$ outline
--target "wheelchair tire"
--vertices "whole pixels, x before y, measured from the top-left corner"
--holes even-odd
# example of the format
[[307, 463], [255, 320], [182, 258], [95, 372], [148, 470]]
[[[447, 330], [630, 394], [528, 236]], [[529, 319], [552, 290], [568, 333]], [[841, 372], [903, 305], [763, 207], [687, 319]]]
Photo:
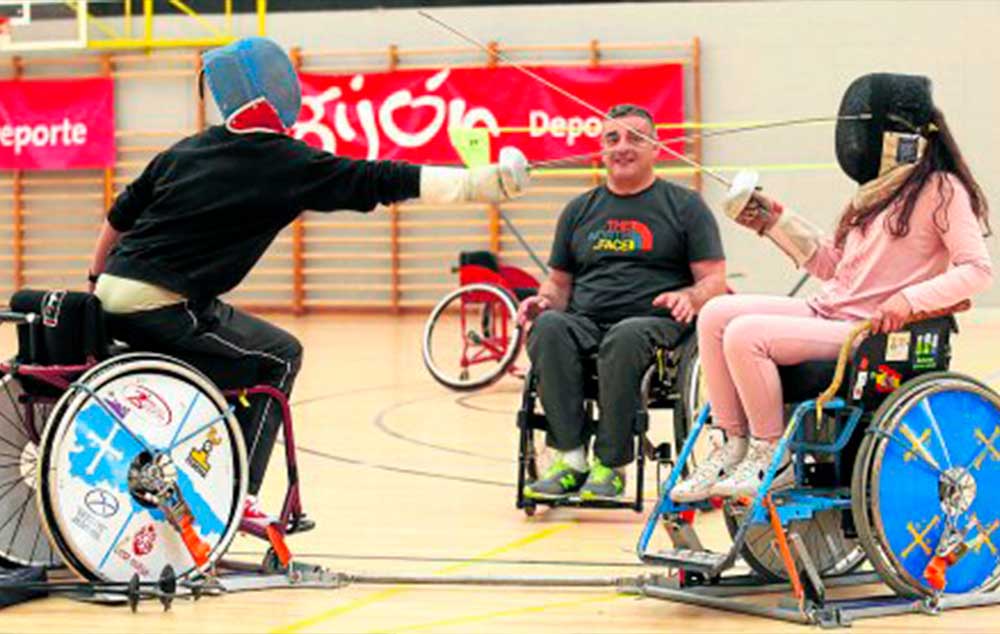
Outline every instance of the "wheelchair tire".
[[[687, 438], [701, 408], [708, 400], [703, 378], [696, 334], [690, 334], [678, 349], [677, 373], [676, 377], [677, 387], [677, 396], [673, 407], [674, 445], [679, 453]], [[696, 452], [692, 452], [687, 464], [682, 465], [684, 475], [697, 466]]]
[[[45, 424], [54, 408], [55, 400], [41, 397], [37, 400], [27, 391], [21, 378], [14, 375], [5, 375], [0, 378], [0, 567], [28, 566], [35, 567], [54, 567], [60, 565], [61, 559], [48, 540], [35, 504], [38, 469], [38, 442]], [[27, 421], [28, 405], [20, 401], [30, 397], [31, 421]]]
[[[856, 539], [847, 538], [842, 529], [841, 510], [827, 510], [816, 514], [810, 519], [790, 522], [788, 530], [796, 532], [802, 539], [805, 547], [821, 576], [829, 577], [850, 573], [865, 561], [865, 554]], [[774, 533], [770, 525], [753, 525], [748, 531], [741, 553], [742, 558], [754, 572], [768, 582], [785, 582], [788, 577], [782, 558], [775, 544]], [[731, 537], [735, 538], [745, 509], [735, 509], [728, 502], [722, 507], [727, 529]]]
[[963, 540], [968, 544], [985, 535], [986, 540], [973, 547], [947, 571], [945, 592], [952, 595], [994, 590], [1000, 582], [1000, 543], [994, 545], [989, 534], [1000, 525], [1000, 454], [994, 444], [1000, 436], [1000, 397], [991, 388], [973, 378], [949, 371], [924, 374], [905, 383], [880, 404], [859, 450], [852, 478], [852, 509], [860, 540], [876, 571], [897, 594], [911, 597], [926, 596], [935, 592], [922, 576], [937, 547], [950, 514], [959, 529], [970, 529]]
[[[169, 357], [142, 353], [112, 358], [89, 371], [60, 399], [42, 438], [37, 501], [46, 531], [70, 568], [87, 579], [125, 582], [137, 573], [142, 580], [155, 581], [167, 565], [177, 570], [178, 580], [208, 568], [224, 554], [238, 529], [247, 483], [247, 466], [242, 434], [229, 405], [211, 382], [193, 368]], [[208, 548], [207, 561], [198, 566], [162, 511], [141, 496], [140, 468], [162, 453], [173, 458], [165, 471], [176, 470], [176, 483], [192, 513], [195, 532]]]
[[[433, 309], [425, 325], [422, 344], [423, 363], [435, 380], [447, 387], [459, 391], [475, 390], [489, 385], [499, 380], [515, 360], [520, 349], [523, 330], [516, 322], [517, 304], [508, 292], [498, 286], [487, 284], [469, 284], [449, 292]], [[465, 318], [465, 306], [471, 306], [474, 313], [465, 324], [457, 323], [454, 316], [457, 312], [460, 320]], [[473, 363], [468, 364], [466, 349], [473, 349]], [[458, 363], [449, 364], [444, 359], [459, 357]], [[442, 332], [454, 328], [457, 333]], [[480, 370], [473, 375], [472, 368]]]

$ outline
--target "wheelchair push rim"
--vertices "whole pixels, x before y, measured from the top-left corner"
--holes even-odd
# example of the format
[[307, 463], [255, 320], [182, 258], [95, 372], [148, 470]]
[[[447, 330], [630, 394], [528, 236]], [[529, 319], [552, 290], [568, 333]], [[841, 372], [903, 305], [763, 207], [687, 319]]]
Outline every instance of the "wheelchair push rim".
[[852, 480], [852, 508], [862, 545], [885, 582], [901, 596], [933, 595], [936, 591], [924, 576], [948, 525], [956, 527], [968, 547], [965, 555], [946, 569], [944, 593], [959, 594], [990, 591], [1000, 583], [1000, 542], [990, 536], [1000, 525], [1000, 405], [1000, 397], [985, 384], [953, 372], [925, 374], [906, 383], [880, 406], [861, 446]]
[[56, 567], [62, 562], [48, 540], [35, 504], [38, 469], [38, 441], [47, 419], [54, 408], [55, 400], [27, 395], [22, 379], [15, 374], [0, 376], [0, 564], [27, 566]]
[[517, 306], [510, 294], [495, 285], [485, 284], [469, 284], [454, 290], [445, 296], [433, 309], [424, 328], [422, 351], [424, 364], [435, 380], [449, 388], [461, 391], [477, 389], [494, 383], [509, 370], [520, 349], [523, 330], [516, 322]]
[[[174, 360], [142, 354], [112, 359], [94, 368], [63, 396], [42, 440], [38, 503], [45, 528], [71, 570], [86, 578], [110, 581], [126, 581], [136, 573], [144, 580], [156, 580], [165, 566], [173, 566], [179, 580], [209, 567], [223, 555], [238, 529], [247, 483], [246, 455], [240, 429], [222, 395], [201, 373]], [[150, 501], [143, 476], [151, 463], [162, 467], [166, 480], [174, 482], [191, 511], [193, 531], [207, 548], [205, 561], [196, 563], [177, 530], [168, 521], [163, 511]], [[169, 457], [169, 462], [160, 462], [160, 455]]]

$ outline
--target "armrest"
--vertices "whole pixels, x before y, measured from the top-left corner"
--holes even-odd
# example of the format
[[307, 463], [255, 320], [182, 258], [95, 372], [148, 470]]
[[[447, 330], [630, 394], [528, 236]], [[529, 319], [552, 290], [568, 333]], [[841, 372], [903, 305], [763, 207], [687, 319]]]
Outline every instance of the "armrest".
[[972, 305], [972, 301], [967, 299], [948, 307], [932, 311], [926, 311], [913, 314], [907, 319], [904, 325], [945, 316], [949, 316], [961, 312], [965, 312], [971, 309]]

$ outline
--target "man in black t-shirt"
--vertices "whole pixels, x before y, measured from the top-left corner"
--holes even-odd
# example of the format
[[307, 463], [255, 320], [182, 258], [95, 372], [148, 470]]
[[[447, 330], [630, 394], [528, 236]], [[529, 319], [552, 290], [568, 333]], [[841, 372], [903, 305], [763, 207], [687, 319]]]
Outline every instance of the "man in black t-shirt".
[[[633, 422], [639, 406], [641, 377], [658, 347], [673, 347], [706, 300], [725, 291], [725, 260], [716, 220], [698, 193], [656, 178], [653, 168], [660, 149], [635, 131], [655, 138], [654, 120], [646, 110], [629, 104], [613, 107], [601, 134], [608, 182], [570, 201], [559, 218], [549, 260], [550, 272], [536, 296], [523, 301], [518, 312], [520, 322], [534, 321], [526, 347], [539, 383], [540, 398], [549, 424], [547, 443], [557, 451], [556, 459], [541, 479], [525, 486], [525, 496], [534, 499], [557, 499], [578, 492], [584, 500], [616, 499], [622, 495], [625, 482], [624, 467], [633, 460]], [[600, 415], [591, 466], [587, 465], [588, 435], [583, 404], [583, 358], [597, 353]]]
[[[395, 161], [352, 161], [312, 147], [284, 134], [295, 122], [301, 106], [300, 85], [290, 60], [281, 47], [266, 38], [246, 38], [204, 54], [204, 76], [225, 122], [184, 139], [155, 157], [140, 175], [114, 200], [94, 250], [89, 279], [103, 305], [112, 335], [138, 349], [164, 353], [191, 363], [224, 389], [268, 384], [289, 395], [302, 361], [302, 346], [293, 335], [218, 300], [243, 280], [280, 231], [305, 210], [330, 211], [345, 209], [369, 212], [379, 205], [418, 197], [427, 202], [502, 201], [522, 192], [527, 182], [526, 160], [513, 147], [501, 150], [499, 164], [473, 169], [417, 166]], [[256, 500], [282, 418], [281, 408], [270, 399], [262, 398], [237, 411], [249, 458], [249, 494], [242, 517], [261, 526], [274, 520], [260, 510]]]

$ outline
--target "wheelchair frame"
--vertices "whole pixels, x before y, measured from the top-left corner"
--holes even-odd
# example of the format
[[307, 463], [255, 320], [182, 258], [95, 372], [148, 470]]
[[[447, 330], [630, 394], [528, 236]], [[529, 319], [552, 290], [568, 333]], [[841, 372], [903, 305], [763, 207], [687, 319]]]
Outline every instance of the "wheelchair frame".
[[[236, 407], [248, 397], [258, 395], [275, 400], [281, 409], [287, 481], [286, 491], [278, 521], [265, 529], [241, 519], [238, 530], [269, 542], [270, 548], [264, 560], [273, 568], [275, 559], [283, 566], [288, 566], [292, 555], [284, 541], [285, 536], [310, 530], [316, 525], [303, 512], [292, 416], [287, 397], [279, 390], [270, 385], [262, 384], [244, 388], [219, 391], [232, 407]], [[39, 381], [63, 393], [78, 387], [75, 381], [87, 371], [97, 366], [101, 361], [93, 359], [84, 364], [68, 365], [38, 365], [22, 363], [15, 360], [0, 362], [0, 375], [10, 375], [19, 380], [26, 378]], [[39, 432], [47, 421], [35, 422], [33, 404], [37, 400], [54, 404], [63, 396], [30, 394], [30, 389], [21, 383], [28, 399], [22, 402], [24, 415], [19, 421], [27, 438], [38, 447], [41, 439]], [[40, 319], [38, 314], [0, 311], [0, 324], [7, 323], [32, 325]], [[37, 345], [34, 328], [28, 328], [29, 344], [32, 358]], [[109, 354], [109, 359], [119, 355]], [[6, 559], [0, 554], [0, 561]], [[225, 565], [220, 558], [219, 565]]]
[[[451, 269], [459, 274], [459, 287], [445, 295], [431, 312], [424, 329], [423, 346], [424, 364], [435, 380], [449, 388], [461, 391], [476, 389], [490, 385], [506, 374], [519, 375], [514, 363], [522, 344], [523, 329], [514, 321], [520, 294], [539, 287], [539, 281], [521, 268], [500, 264], [491, 252], [461, 252], [458, 267]], [[460, 373], [457, 377], [448, 376], [433, 360], [432, 339], [434, 327], [439, 316], [450, 309], [451, 304], [457, 297], [462, 343], [459, 360]], [[469, 380], [469, 368], [489, 363], [498, 363], [487, 375]], [[482, 305], [481, 323], [470, 329], [470, 306]]]
[[[636, 549], [642, 563], [674, 569], [678, 574], [656, 578], [652, 583], [629, 589], [631, 593], [799, 623], [809, 623], [832, 627], [848, 625], [856, 619], [914, 612], [935, 613], [943, 609], [999, 604], [1000, 593], [991, 592], [1000, 582], [1000, 564], [995, 565], [982, 590], [944, 595], [944, 571], [958, 559], [942, 564], [939, 588], [928, 574], [936, 560], [949, 555], [948, 533], [944, 533], [924, 574], [930, 587], [921, 590], [887, 577], [889, 564], [875, 562], [876, 573], [855, 573], [853, 568], [826, 578], [791, 523], [827, 510], [857, 513], [859, 491], [858, 476], [870, 465], [854, 463], [851, 491], [842, 487], [810, 488], [807, 484], [806, 453], [820, 452], [836, 457], [835, 472], [844, 466], [838, 463], [849, 442], [856, 438], [862, 420], [868, 420], [865, 436], [874, 439], [886, 434], [880, 426], [884, 419], [898, 420], [907, 411], [901, 408], [919, 402], [919, 386], [948, 380], [974, 393], [978, 390], [991, 393], [993, 408], [1000, 408], [1000, 397], [979, 383], [947, 370], [951, 357], [946, 333], [933, 368], [926, 373], [915, 368], [907, 379], [897, 374], [898, 384], [881, 397], [878, 408], [872, 413], [872, 392], [866, 389], [867, 372], [861, 370], [872, 350], [886, 343], [883, 335], [867, 339], [855, 354], [846, 398], [830, 398], [834, 385], [818, 399], [808, 399], [795, 405], [772, 461], [754, 498], [736, 501], [747, 508], [728, 553], [710, 552], [702, 546], [693, 527], [695, 511], [708, 508], [708, 502], [676, 503], [669, 496], [681, 474], [675, 468], [661, 488], [661, 495], [640, 536]], [[768, 583], [758, 575], [727, 574], [741, 553], [749, 528], [754, 525], [770, 527], [787, 574], [788, 585]], [[881, 582], [891, 586], [899, 596], [831, 600], [825, 595], [828, 588]], [[840, 425], [835, 437], [824, 443], [806, 442], [804, 420], [809, 412], [817, 412], [817, 425], [831, 417]], [[786, 447], [793, 452], [796, 486], [788, 491], [769, 492]], [[777, 590], [790, 585], [794, 596], [773, 608], [736, 599]], [[710, 415], [710, 404], [703, 406], [677, 460], [684, 465]], [[675, 548], [653, 553], [649, 545], [656, 527], [662, 521]], [[908, 338], [914, 338], [913, 329], [921, 324], [915, 321], [906, 328]], [[850, 345], [846, 343], [838, 370], [842, 370]], [[920, 451], [915, 440], [909, 451], [917, 457]], [[865, 554], [871, 555], [871, 548], [861, 539]], [[939, 488], [942, 504], [948, 494]], [[950, 327], [954, 332], [954, 318], [949, 316]], [[869, 528], [858, 525], [859, 534]]]
[[[516, 507], [529, 516], [533, 516], [538, 506], [617, 509], [630, 509], [640, 513], [644, 507], [643, 493], [646, 460], [654, 460], [657, 466], [657, 483], [659, 487], [661, 468], [672, 466], [673, 447], [683, 441], [687, 434], [687, 412], [690, 408], [689, 395], [683, 393], [688, 381], [682, 380], [684, 373], [697, 365], [697, 341], [692, 332], [687, 331], [673, 349], [658, 348], [654, 361], [646, 371], [641, 382], [641, 405], [635, 416], [633, 425], [636, 470], [634, 495], [631, 499], [611, 500], [584, 500], [577, 496], [548, 500], [527, 498], [524, 494], [525, 485], [539, 476], [533, 431], [547, 431], [547, 421], [545, 415], [536, 411], [537, 391], [537, 378], [530, 370], [526, 377], [520, 408], [517, 415], [517, 425], [519, 432]], [[674, 443], [664, 442], [654, 446], [648, 437], [649, 426], [649, 413], [650, 409], [673, 409]], [[596, 400], [596, 372], [591, 372], [585, 382], [585, 405], [588, 419], [594, 424], [594, 407]]]

